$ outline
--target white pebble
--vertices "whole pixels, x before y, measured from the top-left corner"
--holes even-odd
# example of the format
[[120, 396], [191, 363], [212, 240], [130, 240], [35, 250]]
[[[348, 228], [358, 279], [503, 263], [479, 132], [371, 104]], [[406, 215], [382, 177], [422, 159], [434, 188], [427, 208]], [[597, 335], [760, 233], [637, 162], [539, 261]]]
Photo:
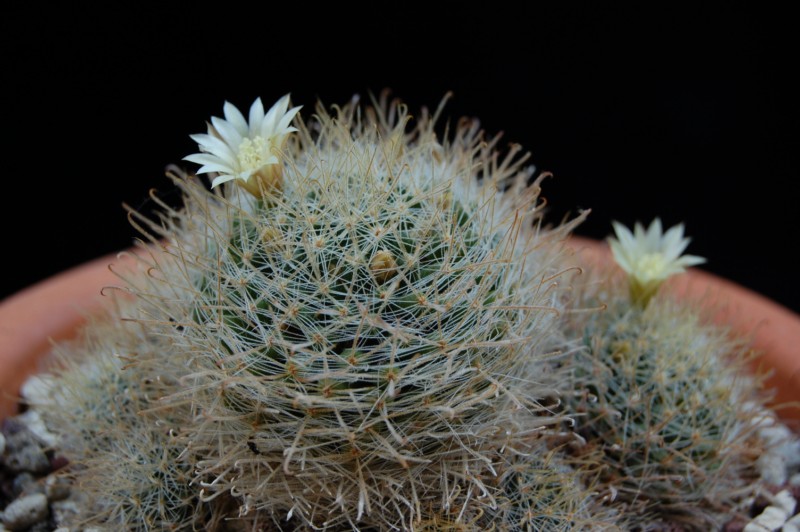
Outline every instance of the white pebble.
[[783, 490], [770, 497], [772, 504], [766, 507], [763, 512], [744, 527], [744, 532], [758, 532], [780, 530], [782, 526], [784, 531], [786, 530], [785, 525], [787, 519], [793, 515], [795, 506], [797, 503], [789, 490]]
[[800, 532], [800, 512], [794, 516], [785, 523], [784, 528], [784, 532], [789, 532], [790, 529], [786, 527], [793, 527]]
[[30, 405], [47, 405], [52, 402], [51, 395], [51, 390], [56, 382], [54, 376], [44, 375], [34, 375], [25, 381], [20, 390], [20, 395], [25, 402]]
[[789, 467], [795, 467], [800, 466], [800, 439], [796, 438], [792, 440], [787, 442], [782, 446], [781, 451], [787, 459], [787, 463]]
[[26, 427], [41, 445], [47, 448], [54, 448], [58, 442], [58, 437], [47, 429], [44, 422], [38, 412], [31, 409], [16, 417], [18, 420], [24, 423]]
[[786, 523], [785, 523], [782, 529], [782, 532], [800, 532], [800, 528], [797, 527], [800, 526], [800, 523], [796, 525], [792, 523], [788, 522]]
[[[787, 481], [785, 469], [800, 465], [800, 441], [785, 424], [781, 423], [772, 412], [753, 407], [754, 414], [751, 419], [751, 424], [758, 428], [758, 434], [765, 444], [765, 453], [761, 455], [757, 461], [757, 466], [763, 480], [774, 485], [782, 485]], [[751, 409], [748, 404], [744, 410]]]
[[765, 423], [759, 430], [759, 435], [773, 445], [783, 443], [792, 440], [792, 433], [785, 425], [773, 419], [771, 423]]
[[763, 532], [768, 531], [770, 532], [779, 530], [787, 520], [788, 512], [776, 506], [769, 506], [758, 516], [744, 527], [743, 532]]
[[[770, 445], [774, 445], [773, 451], [783, 457], [786, 464], [790, 468], [800, 465], [800, 440], [790, 432], [786, 426], [780, 424], [781, 430], [777, 432], [776, 427], [772, 427], [769, 432], [772, 436], [767, 437]], [[762, 431], [761, 435], [764, 435]]]
[[756, 465], [762, 479], [767, 483], [778, 486], [783, 485], [786, 481], [786, 460], [780, 453], [772, 452], [766, 452], [757, 458]]
[[53, 519], [56, 525], [60, 527], [68, 528], [80, 511], [78, 504], [74, 501], [68, 498], [67, 500], [55, 501], [51, 503], [51, 507], [53, 514]]
[[[50, 463], [46, 455], [30, 433], [26, 431], [20, 438], [15, 439], [13, 451], [7, 454], [4, 461], [6, 467], [13, 472], [20, 473], [24, 472], [35, 473], [43, 473], [50, 469]], [[23, 480], [18, 475], [17, 479]]]
[[37, 494], [29, 495], [18, 498], [7, 506], [4, 512], [3, 521], [5, 526], [12, 530], [22, 530], [45, 519], [48, 512], [47, 499], [44, 494], [38, 493]]
[[774, 496], [771, 506], [777, 507], [785, 511], [787, 515], [787, 517], [792, 515], [794, 512], [796, 504], [796, 500], [794, 498], [788, 490], [782, 490]]
[[754, 521], [752, 521], [743, 528], [743, 532], [772, 532], [773, 529], [767, 527], [757, 523]]

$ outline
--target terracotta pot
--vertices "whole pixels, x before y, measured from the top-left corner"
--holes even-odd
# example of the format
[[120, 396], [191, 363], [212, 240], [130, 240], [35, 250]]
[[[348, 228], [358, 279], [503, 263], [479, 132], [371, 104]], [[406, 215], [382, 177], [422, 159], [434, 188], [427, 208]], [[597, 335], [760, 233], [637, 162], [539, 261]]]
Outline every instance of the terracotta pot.
[[54, 276], [19, 292], [0, 303], [0, 420], [15, 411], [18, 389], [26, 378], [38, 370], [43, 356], [48, 353], [53, 343], [73, 337], [79, 327], [91, 313], [102, 306], [102, 288], [118, 284], [119, 280], [108, 265], [125, 260], [114, 255], [108, 255], [83, 264]]
[[[126, 259], [106, 256], [77, 267], [20, 292], [0, 303], [0, 419], [13, 412], [19, 387], [26, 377], [36, 371], [42, 358], [53, 342], [69, 338], [90, 313], [102, 304], [101, 288], [120, 283], [108, 266]], [[796, 402], [797, 404], [780, 409], [779, 414], [786, 420], [800, 421], [800, 316], [781, 306], [741, 286], [693, 268], [685, 275], [676, 277], [668, 288], [685, 297], [711, 298], [717, 302], [717, 320], [730, 324], [740, 332], [752, 335], [755, 348], [764, 353], [757, 361], [762, 368], [772, 368], [773, 374], [768, 383], [777, 389], [776, 403]], [[590, 261], [610, 261], [610, 251], [605, 243], [574, 237], [570, 244]]]

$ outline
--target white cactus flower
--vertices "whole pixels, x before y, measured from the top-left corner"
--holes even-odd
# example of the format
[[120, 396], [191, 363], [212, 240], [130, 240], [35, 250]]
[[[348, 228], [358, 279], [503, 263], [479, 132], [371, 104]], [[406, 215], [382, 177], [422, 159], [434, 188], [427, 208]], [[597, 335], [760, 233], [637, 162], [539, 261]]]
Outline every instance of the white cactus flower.
[[212, 182], [212, 188], [228, 181], [235, 180], [256, 197], [261, 197], [262, 192], [281, 188], [282, 168], [279, 154], [289, 135], [298, 130], [289, 125], [301, 107], [289, 108], [289, 93], [280, 98], [265, 114], [261, 98], [256, 99], [249, 110], [249, 120], [245, 120], [241, 112], [229, 102], [225, 102], [223, 108], [225, 119], [212, 116], [208, 134], [191, 135], [192, 139], [198, 143], [201, 152], [187, 156], [183, 159], [203, 165], [196, 173], [218, 173]]
[[683, 236], [684, 230], [683, 224], [676, 225], [663, 234], [661, 220], [657, 217], [646, 230], [638, 221], [635, 225], [633, 233], [625, 226], [617, 222], [612, 222], [617, 238], [610, 237], [609, 242], [614, 258], [621, 268], [628, 273], [632, 300], [636, 303], [645, 306], [665, 280], [675, 274], [684, 272], [685, 268], [706, 262], [704, 258], [692, 255], [681, 255], [691, 240]]

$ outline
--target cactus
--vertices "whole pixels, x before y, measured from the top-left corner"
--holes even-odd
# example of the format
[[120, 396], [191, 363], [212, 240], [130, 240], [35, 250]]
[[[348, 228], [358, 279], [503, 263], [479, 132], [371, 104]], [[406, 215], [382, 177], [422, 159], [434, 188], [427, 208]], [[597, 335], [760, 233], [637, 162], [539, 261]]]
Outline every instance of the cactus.
[[668, 298], [653, 298], [645, 308], [639, 299], [628, 299], [623, 283], [610, 282], [608, 292], [595, 294], [594, 305], [602, 301], [608, 306], [603, 312], [584, 314], [572, 324], [581, 337], [584, 350], [572, 361], [576, 393], [566, 407], [576, 413], [579, 433], [587, 440], [588, 448], [597, 448], [603, 453], [604, 483], [622, 509], [629, 527], [649, 521], [677, 524], [687, 529], [707, 530], [737, 510], [735, 506], [756, 489], [755, 461], [764, 446], [751, 419], [755, 405], [764, 404], [758, 380], [745, 375], [745, 365], [752, 355], [744, 341], [732, 337], [726, 329], [706, 322], [699, 310]]
[[63, 438], [59, 449], [73, 462], [68, 474], [75, 477], [92, 504], [78, 507], [83, 511], [73, 518], [72, 526], [100, 525], [113, 522], [127, 530], [151, 530], [186, 529], [197, 519], [205, 520], [208, 516], [191, 488], [192, 464], [184, 455], [184, 446], [177, 439], [176, 424], [185, 418], [185, 412], [162, 410], [156, 414], [148, 411], [155, 406], [154, 399], [173, 390], [177, 382], [168, 364], [162, 364], [158, 375], [149, 375], [139, 371], [140, 365], [126, 366], [126, 360], [150, 358], [165, 349], [164, 340], [154, 337], [132, 322], [120, 323], [118, 319], [126, 305], [122, 305], [107, 316], [95, 317], [79, 342], [59, 347], [60, 371], [58, 385], [51, 387], [49, 405], [38, 405], [49, 426]]
[[[503, 422], [501, 404], [514, 403], [542, 413], [541, 425], [554, 422], [516, 378], [524, 365], [545, 357], [535, 349], [554, 322], [555, 293], [542, 281], [557, 275], [557, 241], [567, 230], [548, 232], [532, 225], [538, 218], [538, 181], [529, 186], [530, 173], [514, 150], [501, 160], [473, 126], [462, 125], [451, 142], [436, 143], [432, 121], [424, 118], [408, 133], [404, 107], [392, 105], [374, 118], [360, 120], [352, 107], [331, 118], [321, 107], [315, 135], [301, 125], [299, 135], [287, 144], [280, 185], [254, 197], [231, 185], [207, 216], [208, 228], [201, 236], [210, 252], [191, 258], [187, 289], [199, 294], [185, 302], [186, 340], [191, 346], [188, 364], [204, 377], [193, 384], [193, 400], [211, 421], [187, 436], [204, 458], [199, 464], [208, 492], [232, 492], [242, 496], [244, 512], [255, 510], [290, 516], [310, 526], [353, 525], [378, 512], [385, 526], [412, 526], [428, 502], [443, 503], [443, 491], [455, 489], [489, 495], [479, 476], [490, 473], [491, 462], [478, 450], [490, 443]], [[178, 234], [177, 245], [185, 238], [196, 246], [197, 234]]]
[[[549, 364], [555, 324], [564, 300], [560, 286], [562, 241], [579, 219], [552, 229], [542, 227], [539, 185], [518, 146], [499, 156], [495, 139], [487, 142], [474, 122], [461, 121], [453, 134], [440, 142], [434, 130], [436, 119], [423, 112], [413, 127], [404, 105], [385, 102], [362, 111], [355, 102], [330, 113], [320, 105], [314, 121], [289, 123], [296, 112], [285, 98], [266, 114], [258, 101], [250, 112], [251, 125], [228, 103], [224, 119], [212, 118], [209, 134], [194, 136], [206, 152], [187, 158], [204, 165], [199, 172], [217, 172], [216, 190], [208, 191], [197, 178], [174, 171], [171, 175], [186, 197], [180, 211], [166, 206], [160, 222], [130, 216], [154, 244], [138, 257], [145, 273], [126, 274], [125, 281], [136, 302], [123, 314], [139, 336], [87, 348], [98, 357], [125, 352], [125, 366], [102, 363], [100, 371], [126, 380], [125, 391], [154, 381], [125, 410], [126, 429], [109, 435], [103, 451], [105, 459], [128, 444], [147, 466], [169, 462], [168, 480], [182, 487], [174, 510], [141, 510], [150, 525], [166, 523], [185, 506], [198, 508], [172, 520], [179, 529], [201, 514], [215, 518], [235, 498], [241, 527], [271, 521], [277, 526], [333, 530], [343, 527], [412, 530], [440, 518], [458, 528], [495, 507], [506, 492], [492, 482], [503, 452], [526, 446], [533, 434], [562, 421], [541, 403], [554, 384], [529, 381], [527, 371]], [[129, 524], [128, 494], [103, 493], [99, 485], [111, 481], [135, 490], [89, 459], [97, 497], [111, 499], [107, 522]], [[521, 409], [531, 425], [511, 439], [506, 428]], [[77, 395], [93, 382], [79, 379], [66, 385]]]

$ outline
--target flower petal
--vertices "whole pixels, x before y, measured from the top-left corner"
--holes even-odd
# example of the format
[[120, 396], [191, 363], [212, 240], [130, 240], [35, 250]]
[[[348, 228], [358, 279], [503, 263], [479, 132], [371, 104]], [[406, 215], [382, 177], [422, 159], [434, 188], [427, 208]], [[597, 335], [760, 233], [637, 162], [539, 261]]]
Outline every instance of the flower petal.
[[638, 221], [635, 225], [633, 234], [624, 226], [616, 222], [612, 222], [617, 238], [610, 238], [609, 242], [614, 259], [629, 275], [632, 298], [640, 304], [646, 304], [664, 280], [670, 276], [685, 271], [686, 267], [706, 262], [702, 257], [681, 254], [691, 241], [683, 236], [684, 228], [681, 223], [671, 228], [664, 234], [660, 218], [655, 218], [646, 230]]
[[286, 134], [297, 130], [298, 129], [289, 126], [292, 120], [302, 107], [303, 106], [298, 106], [291, 109], [282, 117], [277, 126], [277, 131], [282, 134]]
[[660, 220], [657, 216], [651, 223], [648, 229], [647, 228], [645, 247], [648, 253], [660, 252], [661, 248], [662, 225]]
[[247, 122], [242, 113], [232, 104], [226, 101], [224, 104], [223, 109], [225, 119], [233, 125], [242, 137], [248, 135], [249, 130]]
[[249, 111], [249, 134], [251, 138], [260, 134], [261, 128], [264, 118], [264, 111], [263, 104], [260, 97], [253, 102]]
[[261, 129], [263, 136], [271, 136], [279, 132], [277, 128], [281, 117], [285, 114], [289, 104], [289, 94], [286, 94], [271, 107], [264, 119]]
[[189, 136], [199, 145], [202, 150], [227, 160], [234, 161], [236, 160], [236, 155], [232, 148], [219, 138], [205, 134], [198, 134]]
[[627, 227], [617, 221], [613, 221], [612, 224], [614, 228], [616, 235], [623, 247], [627, 249], [631, 249], [636, 247], [636, 240], [634, 236]]
[[613, 238], [609, 240], [609, 244], [613, 255], [615, 260], [619, 265], [622, 269], [629, 273], [633, 273], [633, 268], [630, 262], [624, 247], [620, 242]]
[[211, 120], [213, 126], [222, 139], [231, 149], [236, 150], [240, 145], [242, 143], [243, 137], [235, 127], [229, 122], [216, 117], [212, 117]]
[[234, 176], [229, 174], [227, 175], [221, 175], [215, 178], [212, 182], [211, 187], [213, 188], [220, 185], [220, 184], [236, 179], [236, 176]]
[[704, 257], [693, 255], [683, 255], [675, 262], [680, 264], [683, 267], [689, 267], [701, 264], [708, 262]]

